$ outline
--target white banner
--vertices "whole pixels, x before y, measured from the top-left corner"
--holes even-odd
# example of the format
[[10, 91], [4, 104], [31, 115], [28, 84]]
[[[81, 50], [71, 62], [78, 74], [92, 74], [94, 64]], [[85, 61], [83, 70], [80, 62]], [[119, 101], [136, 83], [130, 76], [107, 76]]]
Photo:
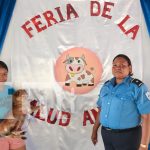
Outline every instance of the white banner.
[[[40, 110], [33, 115], [28, 122], [27, 119], [24, 129], [28, 130], [26, 144], [28, 150], [80, 150], [103, 149], [103, 143], [99, 133], [99, 141], [97, 145], [93, 147], [91, 140], [91, 132], [97, 110], [96, 103], [101, 86], [107, 80], [112, 77], [111, 70], [112, 59], [118, 54], [125, 54], [129, 56], [133, 65], [134, 76], [142, 80], [149, 81], [147, 77], [149, 74], [146, 66], [150, 52], [143, 47], [143, 26], [145, 26], [139, 0], [77, 0], [66, 0], [62, 1], [58, 0], [53, 1], [47, 0], [17, 0], [15, 8], [1, 56], [1, 59], [9, 64], [10, 72], [10, 80], [16, 88], [27, 88], [31, 100], [36, 99], [41, 106]], [[146, 33], [145, 39], [149, 36]]]

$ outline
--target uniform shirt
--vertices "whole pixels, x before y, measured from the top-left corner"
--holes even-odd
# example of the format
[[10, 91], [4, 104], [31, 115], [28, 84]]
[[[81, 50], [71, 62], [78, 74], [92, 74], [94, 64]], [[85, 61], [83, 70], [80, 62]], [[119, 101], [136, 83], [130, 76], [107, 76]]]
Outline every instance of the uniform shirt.
[[5, 119], [7, 115], [12, 109], [12, 95], [14, 91], [15, 90], [11, 87], [7, 85], [4, 85], [4, 87], [2, 91], [0, 91], [0, 119]]
[[141, 114], [146, 114], [150, 113], [150, 95], [148, 91], [146, 86], [144, 84], [140, 85], [138, 85], [132, 82], [133, 78], [129, 76], [124, 79], [122, 83], [115, 85], [115, 78], [113, 78], [105, 83], [102, 88], [100, 92], [99, 98], [97, 102], [99, 108], [100, 107], [101, 108], [100, 117], [100, 122], [103, 126], [108, 127], [114, 129], [123, 129], [135, 127], [141, 123]]

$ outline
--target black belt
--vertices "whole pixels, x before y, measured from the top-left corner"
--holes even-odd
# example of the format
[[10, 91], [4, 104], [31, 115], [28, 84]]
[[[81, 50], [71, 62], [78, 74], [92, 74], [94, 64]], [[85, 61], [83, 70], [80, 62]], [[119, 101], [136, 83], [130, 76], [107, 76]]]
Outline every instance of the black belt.
[[138, 127], [142, 127], [139, 125], [137, 126], [132, 128], [122, 129], [113, 129], [106, 127], [102, 126], [102, 129], [105, 130], [113, 132], [117, 132], [118, 133], [123, 132], [130, 131], [140, 128]]

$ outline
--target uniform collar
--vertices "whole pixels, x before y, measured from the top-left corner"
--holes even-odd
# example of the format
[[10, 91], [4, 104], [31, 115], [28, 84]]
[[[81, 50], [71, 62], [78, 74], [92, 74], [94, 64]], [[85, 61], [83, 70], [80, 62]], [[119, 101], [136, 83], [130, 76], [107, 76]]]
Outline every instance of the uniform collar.
[[[121, 83], [122, 85], [122, 83], [125, 84], [129, 85], [130, 81], [131, 83], [131, 78], [132, 77], [128, 76], [126, 77], [125, 77]], [[117, 79], [114, 77], [110, 80], [109, 80], [114, 87], [116, 84], [115, 80]]]

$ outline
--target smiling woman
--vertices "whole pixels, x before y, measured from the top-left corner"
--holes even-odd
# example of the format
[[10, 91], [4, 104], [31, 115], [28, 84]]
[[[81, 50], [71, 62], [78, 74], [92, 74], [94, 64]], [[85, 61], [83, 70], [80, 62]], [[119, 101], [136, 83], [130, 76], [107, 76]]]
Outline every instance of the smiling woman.
[[[12, 138], [12, 133], [10, 137], [8, 137], [8, 136], [10, 132], [11, 128], [13, 128], [15, 124], [14, 120], [11, 114], [12, 108], [11, 103], [12, 105], [12, 99], [11, 95], [13, 94], [12, 91], [12, 87], [11, 87], [7, 85], [6, 84], [7, 79], [8, 69], [7, 65], [2, 61], [0, 61], [0, 150], [7, 150], [11, 149], [18, 150], [25, 150], [25, 145], [22, 139], [19, 137], [16, 138], [16, 134], [15, 136], [14, 134]], [[20, 136], [20, 133], [19, 134]]]

